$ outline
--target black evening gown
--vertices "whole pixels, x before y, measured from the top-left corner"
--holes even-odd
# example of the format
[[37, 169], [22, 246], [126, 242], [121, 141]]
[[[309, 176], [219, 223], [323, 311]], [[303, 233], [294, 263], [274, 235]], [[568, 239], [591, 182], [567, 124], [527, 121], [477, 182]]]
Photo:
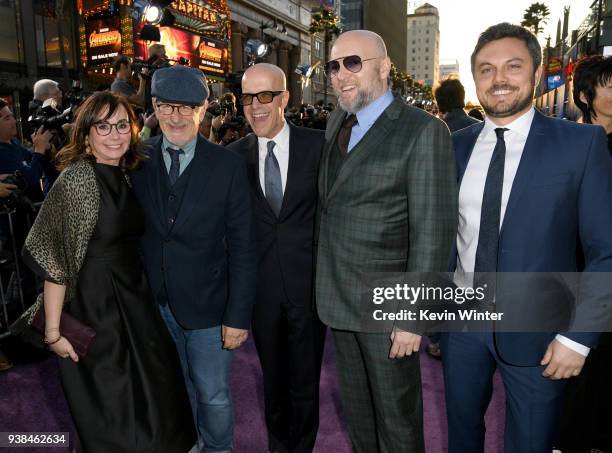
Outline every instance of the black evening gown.
[[99, 218], [80, 272], [76, 297], [63, 309], [96, 330], [96, 336], [87, 357], [76, 363], [69, 359], [60, 359], [61, 378], [70, 409], [85, 453], [158, 453], [187, 452], [196, 442], [196, 435], [190, 406], [175, 345], [167, 330], [149, 289], [140, 260], [137, 246], [139, 237], [144, 231], [144, 214], [119, 167], [95, 163], [95, 170], [101, 197]]

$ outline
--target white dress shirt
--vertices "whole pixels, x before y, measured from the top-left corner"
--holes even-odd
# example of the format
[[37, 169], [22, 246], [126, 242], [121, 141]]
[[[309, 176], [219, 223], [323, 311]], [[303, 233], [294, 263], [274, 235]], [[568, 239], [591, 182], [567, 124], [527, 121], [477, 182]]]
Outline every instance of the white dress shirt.
[[[459, 281], [464, 281], [466, 273], [474, 273], [476, 252], [478, 242], [483, 195], [488, 169], [497, 140], [495, 129], [499, 127], [485, 116], [484, 126], [477, 139], [467, 165], [461, 184], [459, 192], [459, 210], [457, 244], [457, 271]], [[519, 165], [535, 112], [533, 108], [509, 124], [503, 127], [507, 129], [504, 134], [506, 149], [499, 229], [502, 225], [511, 190]], [[556, 339], [564, 345], [585, 356], [589, 354], [589, 348], [561, 335], [557, 335]]]
[[259, 175], [260, 185], [265, 196], [265, 160], [268, 152], [267, 145], [268, 141], [274, 141], [275, 145], [273, 149], [273, 152], [278, 162], [280, 169], [283, 195], [284, 194], [287, 180], [288, 167], [289, 161], [289, 147], [290, 129], [286, 121], [284, 121], [284, 125], [280, 132], [271, 139], [264, 137], [258, 137], [259, 159]]

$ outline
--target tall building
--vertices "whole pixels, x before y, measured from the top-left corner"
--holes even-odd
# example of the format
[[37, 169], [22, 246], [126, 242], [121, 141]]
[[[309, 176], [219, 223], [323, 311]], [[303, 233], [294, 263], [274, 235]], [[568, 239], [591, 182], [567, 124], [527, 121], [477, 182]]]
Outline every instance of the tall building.
[[388, 54], [394, 64], [402, 71], [406, 71], [406, 23], [404, 19], [407, 7], [406, 0], [386, 0], [382, 2], [378, 0], [341, 0], [337, 2], [339, 7], [338, 12], [341, 18], [341, 26], [343, 31], [359, 29], [366, 29], [378, 33], [386, 43]]
[[415, 9], [414, 14], [408, 14], [407, 19], [407, 59], [408, 73], [416, 80], [430, 87], [435, 85], [439, 79], [439, 49], [440, 45], [439, 18], [438, 9], [430, 4], [426, 3]]
[[439, 79], [442, 80], [446, 79], [450, 77], [459, 78], [459, 63], [457, 59], [444, 59], [440, 61], [439, 72]]

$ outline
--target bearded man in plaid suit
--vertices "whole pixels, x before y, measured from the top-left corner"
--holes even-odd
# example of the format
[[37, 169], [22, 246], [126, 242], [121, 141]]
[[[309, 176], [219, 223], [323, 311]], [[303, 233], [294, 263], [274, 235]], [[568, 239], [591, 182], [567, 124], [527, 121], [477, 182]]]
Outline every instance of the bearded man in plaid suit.
[[335, 42], [325, 69], [338, 98], [339, 106], [329, 120], [319, 174], [319, 190], [316, 285], [316, 305], [321, 320], [332, 328], [345, 418], [355, 452], [424, 452], [421, 385], [418, 352], [423, 331], [411, 332], [404, 330], [398, 322], [384, 331], [366, 328], [362, 322], [362, 293], [365, 288], [364, 275], [368, 273], [445, 271], [452, 244], [456, 234], [457, 198], [455, 167], [449, 131], [442, 121], [392, 95], [387, 82], [391, 67], [384, 42], [378, 34], [364, 30], [344, 32]]

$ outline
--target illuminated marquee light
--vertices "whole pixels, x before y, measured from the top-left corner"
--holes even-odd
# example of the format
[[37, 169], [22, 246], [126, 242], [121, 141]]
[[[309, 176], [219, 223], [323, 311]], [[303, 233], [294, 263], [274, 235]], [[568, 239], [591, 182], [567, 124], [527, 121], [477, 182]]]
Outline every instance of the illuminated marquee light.
[[211, 24], [216, 24], [218, 21], [218, 12], [207, 8], [201, 5], [184, 0], [175, 0], [170, 4], [170, 8], [188, 16], [196, 18], [204, 22]]
[[87, 52], [86, 47], [87, 49], [86, 42], [87, 42], [86, 37], [86, 31], [85, 26], [83, 21], [80, 21], [79, 28], [79, 43], [81, 59], [83, 66], [87, 66]]
[[111, 2], [114, 6], [116, 0], [105, 0], [94, 7], [86, 8], [85, 9], [81, 3], [81, 7], [82, 9], [78, 11], [86, 18], [95, 15], [102, 14], [108, 11], [111, 6]]
[[94, 32], [90, 35], [89, 40], [90, 46], [91, 48], [111, 45], [117, 43], [121, 41], [121, 35], [119, 31], [115, 30], [101, 29], [99, 33]]
[[128, 56], [132, 57], [134, 54], [134, 50], [132, 37], [133, 31], [133, 21], [129, 14], [126, 18], [125, 15], [121, 20], [122, 54]]

